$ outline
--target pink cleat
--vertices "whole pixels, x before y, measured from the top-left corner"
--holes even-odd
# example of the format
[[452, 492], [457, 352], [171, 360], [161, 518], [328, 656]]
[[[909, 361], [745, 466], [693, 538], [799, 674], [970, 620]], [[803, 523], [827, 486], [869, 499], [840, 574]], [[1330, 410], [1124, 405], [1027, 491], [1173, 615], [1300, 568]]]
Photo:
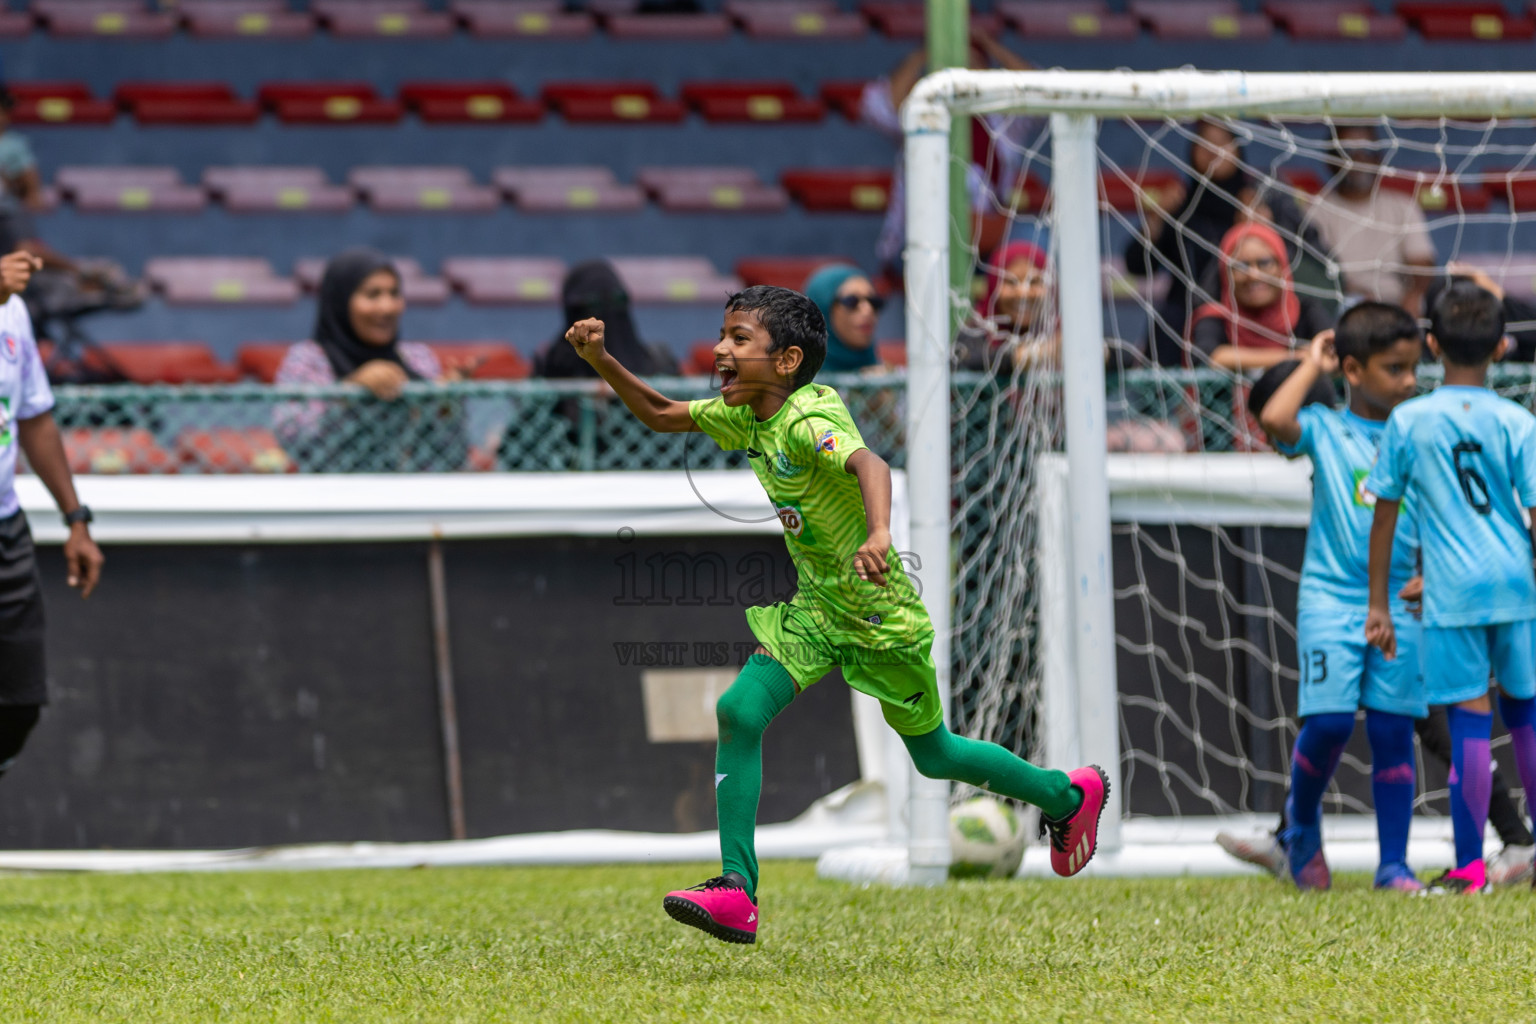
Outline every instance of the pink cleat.
[[1071, 782], [1083, 792], [1083, 800], [1078, 810], [1062, 821], [1055, 821], [1041, 814], [1041, 830], [1049, 834], [1052, 868], [1060, 876], [1069, 877], [1081, 871], [1092, 858], [1096, 850], [1098, 822], [1110, 790], [1110, 783], [1104, 771], [1096, 764], [1067, 773]]
[[728, 872], [688, 889], [670, 892], [664, 899], [664, 909], [674, 920], [701, 929], [721, 941], [743, 944], [755, 944], [758, 919], [758, 905], [745, 893], [746, 880], [734, 872]]
[[1485, 861], [1478, 859], [1463, 867], [1446, 871], [1432, 880], [1424, 891], [1425, 895], [1435, 896], [1442, 895], [1475, 895], [1491, 893], [1493, 888], [1488, 882]]

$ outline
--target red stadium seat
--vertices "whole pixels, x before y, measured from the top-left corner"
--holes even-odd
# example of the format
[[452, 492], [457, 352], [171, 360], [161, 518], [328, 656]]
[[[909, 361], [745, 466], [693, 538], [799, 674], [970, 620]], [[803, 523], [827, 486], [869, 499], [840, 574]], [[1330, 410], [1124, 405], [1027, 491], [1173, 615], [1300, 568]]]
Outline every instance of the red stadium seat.
[[452, 0], [449, 9], [462, 20], [473, 35], [484, 38], [582, 38], [590, 35], [595, 26], [595, 18], [588, 12], [566, 12], [562, 0]]
[[1181, 0], [1177, 3], [1164, 3], [1157, 0], [1129, 0], [1128, 12], [1138, 18], [1160, 39], [1256, 40], [1270, 38], [1274, 25], [1263, 14], [1244, 12], [1235, 0]]
[[0, 37], [24, 37], [30, 34], [35, 26], [35, 20], [31, 13], [25, 12], [5, 10], [0, 12]]
[[800, 256], [796, 257], [750, 257], [739, 260], [734, 270], [745, 286], [766, 285], [781, 287], [802, 291], [808, 278], [820, 267], [835, 263], [850, 264], [852, 260], [839, 256]]
[[662, 97], [654, 85], [647, 82], [573, 82], [551, 83], [544, 86], [541, 96], [566, 120], [579, 123], [674, 123], [683, 120], [686, 115], [686, 107], [679, 101]]
[[1511, 15], [1500, 0], [1474, 0], [1459, 2], [1440, 0], [1411, 0], [1396, 4], [1396, 12], [1428, 40], [1481, 40], [1485, 41], [1528, 40], [1536, 36], [1536, 23], [1531, 17]]
[[540, 102], [523, 98], [512, 88], [504, 82], [409, 82], [401, 85], [399, 99], [424, 121], [435, 123], [485, 123], [536, 122], [544, 117], [547, 108]]
[[1434, 171], [1418, 172], [1395, 168], [1393, 173], [1384, 174], [1380, 180], [1382, 188], [1414, 195], [1425, 212], [1478, 212], [1488, 209], [1491, 196], [1482, 181], [1469, 175], [1466, 179], [1444, 178]]
[[182, 472], [207, 474], [290, 473], [297, 472], [297, 467], [270, 430], [258, 427], [237, 428], [217, 427], [210, 429], [187, 429], [178, 434], [174, 447], [175, 460]]
[[374, 209], [389, 212], [482, 212], [496, 209], [500, 204], [500, 197], [496, 189], [476, 184], [466, 168], [449, 166], [404, 167], [398, 166], [355, 167], [349, 174], [349, 183], [359, 190]]
[[1396, 15], [1376, 12], [1369, 0], [1269, 0], [1264, 6], [1265, 12], [1293, 38], [1310, 41], [1359, 40], [1397, 40], [1405, 37], [1406, 23]]
[[443, 264], [443, 274], [469, 303], [491, 305], [522, 304], [546, 304], [558, 302], [566, 267], [564, 261], [557, 258], [479, 257], [448, 258]]
[[1104, 0], [999, 0], [997, 10], [1025, 37], [1037, 39], [1131, 39], [1140, 34], [1140, 23], [1134, 15], [1112, 12]]
[[220, 200], [227, 209], [237, 212], [337, 212], [351, 209], [356, 202], [352, 188], [331, 184], [319, 167], [270, 167], [211, 167], [204, 170], [203, 182], [212, 196]]
[[[401, 278], [402, 294], [408, 304], [419, 305], [440, 305], [446, 302], [451, 292], [451, 287], [444, 278], [428, 275], [416, 259], [396, 256], [390, 259]], [[317, 289], [323, 275], [326, 260], [322, 258], [306, 258], [296, 261], [294, 268], [294, 277], [304, 290], [312, 292]]]
[[1528, 212], [1536, 210], [1536, 168], [1527, 167], [1519, 170], [1507, 169], [1487, 170], [1484, 175], [1485, 186], [1491, 197], [1504, 200], [1514, 212]]
[[150, 431], [140, 428], [127, 429], [115, 428], [71, 428], [63, 432], [63, 440], [70, 469], [77, 474], [167, 474], [176, 472], [176, 466], [170, 455], [156, 443]]
[[121, 83], [114, 92], [116, 102], [143, 124], [250, 124], [258, 120], [261, 112], [257, 104], [239, 98], [227, 84], [216, 82], [179, 83], [146, 81]]
[[672, 13], [612, 14], [604, 18], [607, 33], [617, 39], [675, 39], [698, 40], [722, 39], [732, 33], [732, 20], [723, 14], [703, 12], [699, 13]]
[[789, 198], [782, 188], [762, 182], [754, 169], [739, 167], [654, 167], [641, 169], [636, 176], [640, 185], [653, 195], [662, 208], [674, 212], [778, 212], [788, 207]]
[[79, 210], [93, 212], [197, 212], [206, 205], [207, 197], [203, 188], [184, 184], [176, 168], [151, 166], [140, 167], [92, 166], [60, 168], [55, 178], [58, 188]]
[[451, 14], [428, 10], [422, 0], [313, 0], [311, 8], [333, 35], [343, 38], [441, 38], [453, 34], [456, 29], [456, 18]]
[[641, 303], [702, 303], [717, 304], [741, 287], [741, 281], [733, 276], [721, 275], [706, 257], [614, 257], [611, 262], [634, 302]]
[[787, 170], [781, 174], [781, 183], [794, 199], [807, 210], [818, 211], [884, 212], [888, 204], [892, 181], [892, 171], [882, 168], [829, 169], [815, 168]]
[[821, 100], [802, 97], [791, 83], [782, 81], [734, 82], [684, 82], [681, 91], [682, 99], [703, 116], [706, 121], [723, 122], [771, 123], [784, 121], [805, 122], [821, 121], [826, 109]]
[[1135, 212], [1139, 207], [1139, 193], [1155, 193], [1167, 188], [1177, 187], [1182, 180], [1179, 174], [1171, 170], [1154, 170], [1143, 171], [1128, 181], [1117, 174], [1101, 175], [1100, 190], [1101, 203], [1110, 209], [1121, 212]]
[[905, 367], [907, 363], [906, 345], [904, 340], [888, 340], [877, 342], [877, 355], [880, 363], [887, 368]]
[[11, 113], [11, 120], [18, 124], [104, 124], [112, 122], [117, 115], [117, 106], [111, 102], [94, 98], [85, 83], [73, 81], [57, 82], [34, 82], [12, 81], [7, 84], [17, 103]]
[[586, 166], [547, 166], [543, 167], [502, 167], [493, 172], [493, 182], [524, 212], [632, 212], [645, 206], [645, 194], [639, 186], [618, 183], [611, 168]]
[[711, 376], [715, 370], [714, 342], [699, 342], [691, 346], [688, 356], [681, 368], [684, 375], [691, 376]]
[[434, 353], [445, 371], [461, 371], [468, 379], [485, 380], [514, 380], [525, 379], [531, 375], [531, 364], [519, 351], [504, 342], [428, 342], [428, 346]]
[[859, 14], [839, 11], [836, 5], [828, 0], [727, 0], [725, 11], [738, 21], [750, 37], [775, 39], [848, 39], [862, 37], [868, 30], [867, 22]]
[[199, 342], [170, 342], [166, 343], [105, 343], [100, 346], [109, 361], [134, 384], [198, 384], [227, 383], [238, 379], [239, 371], [220, 362], [209, 347]]
[[309, 13], [290, 10], [285, 0], [183, 0], [178, 6], [189, 30], [195, 36], [209, 38], [223, 38], [260, 37], [289, 39], [310, 36], [315, 28], [315, 18]]
[[861, 120], [862, 97], [869, 83], [861, 81], [829, 81], [822, 84], [820, 94], [823, 101], [829, 108], [839, 111], [848, 121], [857, 122]]
[[379, 97], [373, 87], [367, 83], [327, 82], [281, 82], [262, 84], [258, 94], [259, 102], [286, 123], [364, 124], [393, 123], [400, 119], [403, 110], [398, 102]]
[[237, 349], [235, 367], [242, 375], [267, 384], [273, 383], [280, 367], [292, 343], [282, 342], [278, 343], [246, 343]]
[[[858, 7], [876, 29], [889, 38], [915, 40], [924, 40], [926, 33], [926, 5], [916, 0], [865, 0]], [[973, 14], [970, 19], [971, 31], [995, 34], [1002, 29], [1002, 19], [996, 15], [986, 14]]]
[[156, 257], [146, 262], [144, 276], [172, 305], [288, 305], [297, 300], [300, 288], [294, 280], [277, 276], [268, 259], [253, 257]]
[[165, 11], [149, 11], [138, 0], [32, 0], [31, 9], [53, 35], [69, 37], [101, 37], [154, 38], [170, 36], [177, 29], [178, 15]]

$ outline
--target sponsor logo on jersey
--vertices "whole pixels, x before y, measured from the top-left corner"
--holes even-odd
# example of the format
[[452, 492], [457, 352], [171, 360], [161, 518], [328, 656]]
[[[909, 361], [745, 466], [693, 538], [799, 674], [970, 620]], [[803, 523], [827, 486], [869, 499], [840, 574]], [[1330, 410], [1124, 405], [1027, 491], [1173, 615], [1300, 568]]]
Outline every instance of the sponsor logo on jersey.
[[805, 525], [802, 512], [797, 506], [790, 504], [784, 504], [776, 506], [776, 513], [780, 519], [785, 531], [798, 538], [803, 535]]
[[20, 353], [20, 343], [18, 338], [9, 332], [2, 332], [0, 336], [0, 355], [8, 362], [14, 363], [18, 362]]
[[1364, 488], [1369, 475], [1369, 470], [1358, 470], [1353, 471], [1354, 489], [1354, 504], [1358, 507], [1363, 508], [1374, 509], [1376, 502], [1376, 496]]
[[829, 429], [818, 438], [815, 449], [819, 452], [835, 453], [837, 446], [837, 440], [833, 430]]

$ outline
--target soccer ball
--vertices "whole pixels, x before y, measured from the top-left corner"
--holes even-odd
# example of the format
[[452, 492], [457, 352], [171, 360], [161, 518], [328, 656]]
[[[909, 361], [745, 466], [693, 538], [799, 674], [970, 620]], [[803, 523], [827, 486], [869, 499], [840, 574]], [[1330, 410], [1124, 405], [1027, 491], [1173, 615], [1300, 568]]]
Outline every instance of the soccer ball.
[[987, 796], [977, 796], [952, 808], [950, 812], [950, 835], [952, 855], [950, 876], [960, 878], [1007, 878], [1016, 874], [1022, 861], [1026, 842], [1022, 819], [1013, 807]]

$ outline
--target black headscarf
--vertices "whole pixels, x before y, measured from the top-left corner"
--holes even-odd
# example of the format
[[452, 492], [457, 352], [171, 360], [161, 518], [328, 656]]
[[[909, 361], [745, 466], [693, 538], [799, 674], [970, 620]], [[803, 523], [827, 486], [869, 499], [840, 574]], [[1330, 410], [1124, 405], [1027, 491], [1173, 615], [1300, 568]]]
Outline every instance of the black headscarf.
[[654, 374], [661, 370], [656, 357], [640, 339], [632, 317], [628, 292], [611, 264], [605, 260], [595, 260], [576, 265], [567, 274], [561, 286], [565, 325], [549, 346], [542, 363], [542, 375], [549, 378], [595, 377], [596, 373], [564, 338], [565, 328], [579, 320], [589, 318], [599, 318], [605, 323], [604, 348], [625, 368], [638, 375]]
[[401, 358], [398, 351], [398, 336], [383, 346], [368, 344], [356, 334], [350, 318], [350, 301], [365, 280], [377, 271], [387, 271], [399, 279], [398, 271], [387, 257], [373, 250], [360, 248], [346, 251], [332, 258], [327, 264], [318, 290], [318, 313], [313, 339], [324, 351], [339, 381], [346, 378], [365, 363], [376, 360], [386, 360], [399, 364], [410, 379], [422, 379]]

